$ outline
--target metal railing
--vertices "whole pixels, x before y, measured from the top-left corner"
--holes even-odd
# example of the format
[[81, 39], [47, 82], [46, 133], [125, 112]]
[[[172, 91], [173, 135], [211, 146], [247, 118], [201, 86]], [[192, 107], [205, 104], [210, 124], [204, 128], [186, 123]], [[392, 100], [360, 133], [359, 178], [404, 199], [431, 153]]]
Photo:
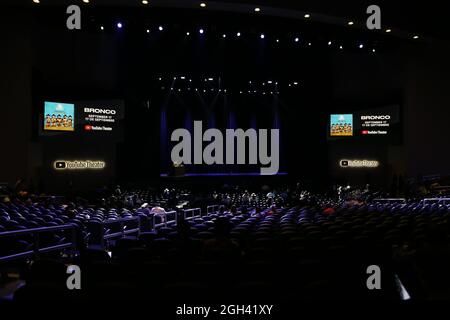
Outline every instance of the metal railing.
[[170, 212], [166, 212], [166, 213], [163, 217], [159, 215], [153, 215], [153, 228], [155, 229], [161, 227], [169, 226], [173, 225], [177, 225], [178, 220], [178, 216], [176, 211], [168, 211]]
[[441, 197], [443, 198], [426, 198], [422, 200], [422, 202], [424, 205], [428, 203], [433, 203], [446, 204], [450, 204], [450, 198], [446, 197]]
[[140, 229], [140, 221], [139, 217], [134, 217], [130, 218], [124, 218], [116, 220], [109, 221], [105, 221], [103, 224], [104, 233], [103, 238], [105, 240], [124, 237], [130, 234], [135, 234], [139, 235]]
[[[72, 225], [63, 225], [61, 226], [45, 227], [22, 230], [1, 232], [0, 234], [0, 238], [15, 237], [27, 236], [32, 235], [33, 237], [33, 247], [32, 249], [12, 254], [5, 256], [0, 256], [0, 263], [13, 260], [30, 257], [37, 257], [41, 254], [56, 251], [60, 251], [64, 249], [71, 248], [76, 249], [76, 226]], [[41, 241], [41, 234], [47, 232], [54, 232], [63, 231], [66, 230], [70, 230], [71, 234], [70, 241], [58, 244], [45, 246], [46, 247], [40, 247]]]
[[187, 209], [183, 210], [183, 218], [186, 220], [190, 220], [196, 218], [201, 218], [201, 209], [199, 208], [194, 208], [190, 209]]
[[206, 214], [208, 215], [213, 213], [217, 213], [219, 210], [220, 206], [218, 205], [209, 205], [211, 206], [207, 206]]
[[378, 203], [406, 203], [406, 199], [404, 198], [376, 198], [378, 199], [374, 199], [373, 202]]

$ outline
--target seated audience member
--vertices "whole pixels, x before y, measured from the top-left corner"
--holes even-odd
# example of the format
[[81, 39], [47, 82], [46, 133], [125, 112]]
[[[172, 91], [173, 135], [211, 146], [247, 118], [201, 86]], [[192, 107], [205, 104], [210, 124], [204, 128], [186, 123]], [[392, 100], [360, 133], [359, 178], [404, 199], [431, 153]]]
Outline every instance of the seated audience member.
[[152, 208], [150, 212], [151, 213], [155, 216], [160, 217], [162, 223], [166, 223], [166, 218], [167, 214], [164, 208], [157, 206], [156, 206]]
[[208, 259], [229, 261], [233, 259], [237, 259], [240, 255], [240, 250], [238, 245], [235, 241], [230, 238], [230, 233], [232, 226], [227, 218], [220, 217], [215, 220], [214, 227], [214, 238], [206, 241], [204, 245], [203, 252], [204, 257]]

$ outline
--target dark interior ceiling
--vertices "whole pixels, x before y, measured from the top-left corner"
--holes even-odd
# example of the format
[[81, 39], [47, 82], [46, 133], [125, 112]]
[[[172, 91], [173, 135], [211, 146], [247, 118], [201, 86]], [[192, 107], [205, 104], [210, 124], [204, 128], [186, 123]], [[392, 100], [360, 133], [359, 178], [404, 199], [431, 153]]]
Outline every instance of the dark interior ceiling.
[[[256, 14], [251, 8], [256, 5], [261, 8], [260, 15], [271, 15], [294, 16], [295, 14], [307, 12], [311, 14], [311, 20], [319, 20], [326, 23], [335, 23], [339, 24], [339, 20], [345, 21], [352, 20], [356, 23], [355, 27], [363, 28], [367, 16], [366, 9], [369, 5], [375, 4], [381, 7], [382, 13], [382, 23], [384, 28], [390, 28], [400, 34], [407, 35], [418, 34], [422, 37], [438, 38], [444, 40], [448, 40], [448, 2], [442, 1], [414, 1], [398, 0], [394, 1], [380, 0], [376, 1], [360, 0], [333, 1], [325, 0], [303, 0], [291, 1], [285, 0], [245, 1], [228, 0], [216, 1], [202, 1], [208, 3], [206, 8], [200, 8], [201, 1], [183, 0], [148, 0], [149, 4], [145, 7], [140, 0], [90, 0], [89, 6], [140, 6], [150, 11], [152, 7], [181, 8], [192, 8], [200, 10], [210, 10], [247, 12], [251, 14]], [[40, 0], [42, 6], [60, 6], [72, 4], [86, 5], [80, 0]], [[2, 5], [27, 6], [35, 6], [32, 0], [2, 0]]]

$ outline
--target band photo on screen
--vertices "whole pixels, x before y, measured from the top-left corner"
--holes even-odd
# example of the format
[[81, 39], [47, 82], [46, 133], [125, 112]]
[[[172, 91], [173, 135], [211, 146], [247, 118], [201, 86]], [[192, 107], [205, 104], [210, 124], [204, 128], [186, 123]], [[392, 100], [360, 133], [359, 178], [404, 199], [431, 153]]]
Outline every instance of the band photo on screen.
[[45, 117], [44, 130], [65, 131], [74, 131], [74, 123], [75, 119], [74, 110], [74, 105], [72, 104], [57, 103], [51, 102], [45, 102], [45, 112], [44, 110]]
[[424, 305], [429, 312], [450, 303], [450, 93], [449, 86], [450, 62], [449, 9], [445, 1], [392, 1], [268, 0], [2, 0], [0, 4], [0, 150], [0, 318], [10, 306], [16, 319], [22, 309], [47, 318], [55, 308], [63, 306], [62, 311], [53, 313], [61, 319], [80, 311], [85, 319], [97, 309], [103, 318], [135, 315], [151, 319], [298, 319], [328, 313], [334, 318], [362, 306], [359, 319], [380, 311], [386, 319], [396, 307], [409, 311]]

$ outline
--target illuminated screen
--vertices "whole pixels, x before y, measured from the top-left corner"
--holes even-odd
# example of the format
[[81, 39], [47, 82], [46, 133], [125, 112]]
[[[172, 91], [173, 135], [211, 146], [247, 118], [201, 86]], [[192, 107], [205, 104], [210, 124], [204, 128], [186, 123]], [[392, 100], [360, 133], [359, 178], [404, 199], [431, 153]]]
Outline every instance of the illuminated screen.
[[44, 119], [44, 130], [59, 131], [74, 131], [75, 122], [74, 109], [74, 104], [59, 103], [51, 102], [45, 102]]
[[353, 115], [351, 114], [334, 114], [330, 116], [330, 136], [336, 137], [349, 136], [353, 136]]

